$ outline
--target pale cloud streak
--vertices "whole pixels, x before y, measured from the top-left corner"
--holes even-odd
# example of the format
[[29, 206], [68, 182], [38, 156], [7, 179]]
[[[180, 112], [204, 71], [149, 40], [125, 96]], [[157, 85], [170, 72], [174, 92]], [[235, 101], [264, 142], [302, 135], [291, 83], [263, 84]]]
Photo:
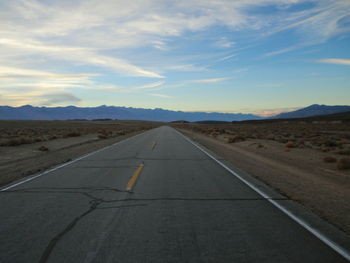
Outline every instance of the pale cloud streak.
[[150, 93], [149, 95], [156, 97], [169, 99], [174, 97], [168, 95], [156, 93]]
[[350, 59], [346, 59], [332, 58], [328, 58], [326, 59], [320, 59], [315, 61], [318, 62], [323, 63], [334, 64], [350, 66]]
[[197, 83], [216, 83], [224, 81], [230, 79], [228, 78], [211, 78], [209, 79], [205, 79], [193, 80], [190, 82]]
[[38, 55], [42, 56], [44, 55], [49, 58], [57, 60], [61, 60], [73, 62], [79, 62], [83, 64], [87, 64], [101, 66], [106, 68], [110, 68], [115, 71], [125, 73], [126, 75], [147, 77], [156, 78], [163, 78], [165, 77], [153, 72], [149, 71], [137, 66], [131, 64], [125, 60], [113, 57], [110, 57], [98, 54], [97, 50], [86, 48], [62, 46], [46, 45], [38, 41], [28, 40], [21, 40], [0, 38], [0, 46], [7, 47], [10, 49], [14, 49], [25, 55]]

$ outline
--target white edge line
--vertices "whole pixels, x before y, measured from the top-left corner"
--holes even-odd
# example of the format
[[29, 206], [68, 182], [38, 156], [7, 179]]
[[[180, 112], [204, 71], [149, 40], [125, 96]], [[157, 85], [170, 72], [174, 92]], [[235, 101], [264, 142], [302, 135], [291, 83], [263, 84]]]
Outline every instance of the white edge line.
[[0, 193], [1, 192], [8, 190], [17, 186], [33, 180], [44, 175], [54, 171], [71, 164], [76, 162], [87, 157], [97, 153], [103, 151], [116, 145], [123, 142], [127, 141], [140, 135], [150, 130], [148, 130], [141, 133], [137, 134], [133, 136], [120, 141], [113, 144], [100, 149], [90, 153], [84, 155], [73, 160], [60, 165], [45, 171], [39, 174], [20, 181], [16, 183], [10, 185], [6, 187], [0, 189]]
[[285, 214], [307, 230], [327, 245], [339, 254], [349, 261], [350, 261], [350, 253], [344, 248], [339, 245], [328, 238], [323, 234], [311, 226], [303, 220], [279, 204], [274, 200], [266, 194], [249, 182], [243, 178], [237, 173], [232, 170], [224, 164], [202, 148], [184, 135], [175, 129], [174, 130], [178, 133], [185, 139], [207, 155], [208, 156], [215, 161], [224, 168], [237, 178], [259, 194]]

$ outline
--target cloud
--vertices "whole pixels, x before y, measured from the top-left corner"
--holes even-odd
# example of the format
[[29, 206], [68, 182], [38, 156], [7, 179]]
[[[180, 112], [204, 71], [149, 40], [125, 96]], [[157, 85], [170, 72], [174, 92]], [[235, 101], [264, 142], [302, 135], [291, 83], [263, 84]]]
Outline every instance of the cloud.
[[70, 93], [66, 92], [57, 92], [59, 93], [54, 93], [44, 94], [40, 95], [37, 99], [38, 99], [37, 105], [39, 103], [40, 105], [45, 106], [50, 106], [60, 104], [64, 104], [71, 103], [75, 104], [82, 101], [81, 100], [81, 99]]
[[215, 46], [219, 47], [220, 48], [228, 48], [232, 47], [235, 43], [233, 41], [229, 41], [226, 37], [221, 37], [220, 39], [215, 42]]
[[227, 60], [229, 60], [229, 59], [237, 56], [237, 54], [230, 54], [232, 55], [228, 55], [224, 57], [218, 59], [214, 62], [219, 62]]
[[287, 48], [282, 49], [270, 52], [263, 54], [263, 57], [268, 57], [278, 55], [292, 51], [297, 49], [301, 47], [301, 45], [299, 44], [297, 45], [291, 46]]
[[158, 81], [160, 82], [156, 82], [147, 84], [140, 86], [133, 87], [130, 89], [134, 90], [147, 89], [153, 89], [161, 86], [165, 83], [162, 81]]
[[167, 66], [166, 69], [169, 70], [177, 71], [192, 72], [196, 72], [205, 71], [207, 70], [207, 66], [198, 66], [191, 64], [182, 64], [184, 65], [179, 65]]
[[150, 93], [149, 95], [162, 98], [168, 98], [166, 99], [170, 98], [174, 98], [173, 97], [168, 95], [156, 93]]
[[228, 79], [230, 78], [211, 78], [209, 79], [205, 79], [193, 80], [190, 82], [199, 83], [215, 83], [227, 80]]
[[345, 65], [350, 66], [350, 59], [346, 59], [332, 58], [328, 58], [326, 59], [322, 59], [316, 60], [316, 62], [325, 63], [334, 64]]
[[0, 103], [3, 105], [8, 105], [17, 106], [24, 105], [28, 104], [38, 106], [68, 105], [80, 103], [82, 100], [76, 96], [72, 93], [64, 90], [53, 91], [49, 91], [33, 89], [26, 89], [16, 93], [7, 91], [3, 92], [0, 98]]
[[294, 111], [300, 109], [300, 107], [287, 107], [289, 108], [284, 108], [266, 109], [252, 110], [248, 110], [248, 112], [253, 114], [258, 115], [262, 117], [270, 117], [281, 113], [286, 112]]
[[59, 60], [74, 62], [79, 62], [83, 64], [87, 64], [101, 66], [107, 68], [132, 76], [138, 76], [154, 78], [163, 78], [165, 77], [153, 72], [149, 71], [137, 66], [133, 65], [122, 59], [98, 54], [97, 50], [87, 48], [62, 46], [50, 45], [46, 45], [38, 41], [30, 40], [21, 40], [0, 38], [0, 45], [13, 49], [23, 55], [44, 55], [48, 58]]
[[[159, 73], [148, 70], [114, 54], [108, 51], [113, 50], [152, 46], [163, 51], [168, 50], [167, 43], [187, 33], [202, 31], [215, 26], [222, 26], [234, 32], [247, 30], [256, 36], [261, 32], [268, 35], [287, 30], [296, 29], [305, 37], [310, 36], [310, 39], [317, 39], [321, 41], [350, 30], [350, 26], [347, 22], [350, 7], [347, 1], [342, 0], [332, 1], [321, 0], [312, 2], [313, 7], [302, 11], [290, 11], [288, 8], [307, 1], [277, 0], [266, 0], [254, 1], [250, 0], [190, 1], [181, 0], [173, 2], [169, 0], [159, 1], [155, 0], [131, 2], [106, 0], [107, 1], [59, 1], [50, 3], [35, 1], [2, 1], [0, 4], [1, 42], [3, 54], [16, 54], [15, 58], [19, 59], [28, 55], [44, 56], [49, 59], [70, 61], [105, 67], [130, 76], [138, 76], [156, 78], [163, 78]], [[235, 42], [224, 36], [215, 41], [218, 48], [231, 48]], [[258, 7], [275, 6], [278, 10], [275, 15], [256, 12]], [[176, 66], [172, 70], [180, 70]], [[187, 67], [190, 71], [195, 68]]]
[[[337, 0], [333, 1], [323, 0], [316, 1], [302, 0], [191, 0], [169, 0], [127, 1], [122, 0], [50, 1], [25, 0], [15, 1], [0, 1], [0, 65], [7, 65], [0, 68], [0, 89], [13, 99], [24, 100], [23, 94], [14, 93], [19, 90], [37, 91], [38, 97], [45, 90], [67, 92], [67, 87], [105, 91], [132, 92], [147, 92], [151, 89], [160, 89], [164, 83], [160, 81], [134, 87], [124, 87], [114, 83], [119, 80], [124, 81], [120, 76], [164, 79], [170, 71], [193, 72], [205, 72], [214, 62], [227, 61], [237, 55], [241, 39], [251, 44], [258, 42], [262, 38], [285, 31], [292, 33], [294, 41], [289, 47], [281, 47], [276, 51], [269, 52], [264, 56], [272, 56], [288, 52], [309, 45], [317, 44], [350, 31], [350, 5], [348, 0]], [[204, 58], [210, 51], [201, 56], [196, 52], [202, 50], [201, 44], [218, 49], [234, 49], [235, 54], [231, 54], [217, 60]], [[110, 83], [100, 83], [96, 73], [80, 73], [86, 69], [108, 76], [103, 81], [113, 79]], [[349, 65], [344, 59], [325, 59], [317, 62]], [[224, 78], [196, 80], [200, 83], [213, 83], [226, 80]], [[192, 58], [178, 62], [182, 52], [191, 52]], [[69, 70], [75, 74], [57, 73], [62, 72], [62, 68]], [[276, 9], [273, 13], [266, 12], [270, 8]], [[242, 48], [246, 50], [253, 47], [249, 45]]]
[[86, 79], [86, 78], [99, 76], [101, 74], [92, 73], [70, 74], [58, 74], [41, 70], [29, 69], [22, 68], [8, 67], [0, 66], [0, 78], [34, 78], [55, 79], [63, 80], [66, 79]]
[[94, 84], [92, 78], [101, 75], [94, 73], [63, 74], [54, 73], [46, 71], [34, 69], [30, 69], [14, 67], [6, 67], [0, 66], [0, 88], [2, 91], [7, 90], [11, 92], [11, 89], [15, 88], [38, 89], [62, 89], [72, 87], [80, 88], [84, 88]]

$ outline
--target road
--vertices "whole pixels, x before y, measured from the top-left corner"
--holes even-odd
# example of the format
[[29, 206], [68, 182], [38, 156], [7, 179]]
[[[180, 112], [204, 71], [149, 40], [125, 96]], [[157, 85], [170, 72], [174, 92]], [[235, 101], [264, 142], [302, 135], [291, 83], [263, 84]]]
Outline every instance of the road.
[[325, 262], [349, 262], [274, 206], [267, 200], [236, 178], [170, 127], [161, 127], [143, 133], [36, 178], [32, 180], [0, 192], [1, 213], [0, 218], [0, 262], [137, 262], [288, 262]]

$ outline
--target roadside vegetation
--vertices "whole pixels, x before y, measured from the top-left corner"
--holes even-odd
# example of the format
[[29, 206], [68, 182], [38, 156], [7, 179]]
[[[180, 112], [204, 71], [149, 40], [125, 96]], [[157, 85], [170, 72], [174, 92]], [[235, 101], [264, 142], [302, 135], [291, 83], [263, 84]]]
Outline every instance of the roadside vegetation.
[[292, 121], [256, 122], [240, 122], [229, 124], [216, 124], [212, 125], [188, 123], [186, 124], [177, 124], [176, 127], [198, 133], [224, 141], [231, 144], [242, 142], [248, 140], [256, 142], [256, 147], [262, 147], [261, 141], [265, 140], [277, 142], [285, 146], [287, 152], [291, 148], [308, 149], [312, 149], [321, 152], [333, 154], [327, 158], [324, 158], [324, 162], [331, 163], [337, 163], [338, 169], [350, 169], [350, 155], [350, 121], [300, 121], [294, 120]]

